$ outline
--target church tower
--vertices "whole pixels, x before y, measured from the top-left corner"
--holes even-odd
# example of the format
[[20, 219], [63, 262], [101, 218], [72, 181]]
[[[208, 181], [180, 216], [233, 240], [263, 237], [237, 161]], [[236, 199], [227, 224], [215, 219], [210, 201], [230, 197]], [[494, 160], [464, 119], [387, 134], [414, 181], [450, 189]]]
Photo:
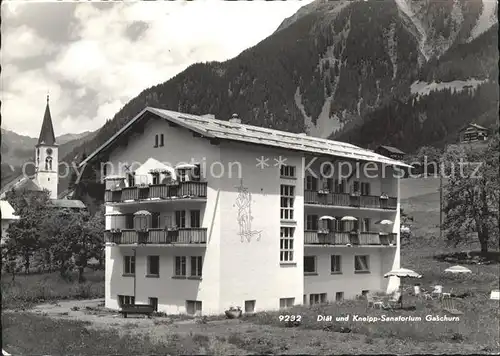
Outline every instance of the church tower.
[[56, 142], [49, 105], [49, 97], [47, 94], [47, 103], [38, 142], [35, 149], [36, 171], [35, 181], [40, 188], [50, 190], [50, 199], [57, 199], [58, 191], [58, 146]]

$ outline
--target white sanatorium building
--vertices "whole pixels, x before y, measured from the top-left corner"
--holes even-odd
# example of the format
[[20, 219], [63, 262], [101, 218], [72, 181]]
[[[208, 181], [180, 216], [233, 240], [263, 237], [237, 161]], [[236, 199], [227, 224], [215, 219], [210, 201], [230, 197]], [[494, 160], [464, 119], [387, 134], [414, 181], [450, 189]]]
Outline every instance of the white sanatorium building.
[[[277, 309], [303, 303], [309, 304], [351, 298], [369, 291], [393, 290], [398, 287], [398, 279], [384, 279], [383, 274], [400, 265], [400, 228], [398, 167], [405, 164], [349, 144], [241, 124], [237, 116], [228, 121], [216, 120], [211, 115], [197, 116], [148, 107], [131, 120], [116, 134], [87, 158], [83, 165], [91, 160], [108, 162], [103, 170], [106, 182], [106, 307], [117, 309], [124, 303], [149, 303], [166, 313], [211, 314], [221, 313], [232, 306], [239, 306], [246, 312]], [[343, 178], [338, 180], [340, 170]]]

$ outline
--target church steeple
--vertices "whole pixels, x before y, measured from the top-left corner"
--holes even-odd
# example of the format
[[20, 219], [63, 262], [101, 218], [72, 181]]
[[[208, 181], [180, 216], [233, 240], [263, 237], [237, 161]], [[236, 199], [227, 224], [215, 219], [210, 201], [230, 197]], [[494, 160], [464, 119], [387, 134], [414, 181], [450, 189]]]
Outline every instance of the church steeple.
[[38, 145], [54, 145], [56, 142], [55, 137], [49, 105], [49, 95], [47, 95], [47, 102], [40, 134], [39, 136]]
[[51, 199], [56, 199], [58, 191], [58, 146], [55, 140], [55, 136], [49, 106], [49, 97], [47, 94], [47, 102], [39, 139], [35, 149], [36, 169], [35, 181], [40, 188], [49, 190]]

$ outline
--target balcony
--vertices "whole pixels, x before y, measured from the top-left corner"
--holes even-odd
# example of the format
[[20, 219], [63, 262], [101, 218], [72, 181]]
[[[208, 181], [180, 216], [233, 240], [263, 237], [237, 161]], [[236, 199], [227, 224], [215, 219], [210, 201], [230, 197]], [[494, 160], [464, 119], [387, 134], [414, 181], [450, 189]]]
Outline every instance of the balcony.
[[120, 203], [134, 201], [163, 200], [188, 199], [205, 199], [207, 195], [207, 182], [201, 182], [190, 181], [186, 182], [181, 182], [175, 185], [161, 184], [129, 187], [125, 187], [120, 190], [105, 190], [105, 203]]
[[379, 196], [359, 195], [351, 195], [347, 193], [335, 193], [325, 192], [321, 193], [317, 191], [305, 190], [304, 193], [304, 204], [311, 204], [333, 206], [349, 207], [374, 209], [395, 210], [397, 209], [397, 197], [391, 197], [383, 198]]
[[106, 239], [106, 242], [125, 245], [130, 244], [163, 244], [168, 245], [183, 244], [206, 244], [207, 236], [207, 228], [180, 228], [175, 230], [155, 229], [148, 229], [145, 231], [140, 231], [129, 229], [118, 231], [106, 231], [105, 235]]
[[304, 231], [304, 245], [345, 245], [350, 244], [354, 246], [384, 246], [395, 245], [397, 234], [393, 233], [386, 234], [382, 234], [378, 232], [361, 232], [357, 233], [349, 232], [329, 232], [323, 233], [316, 231]]

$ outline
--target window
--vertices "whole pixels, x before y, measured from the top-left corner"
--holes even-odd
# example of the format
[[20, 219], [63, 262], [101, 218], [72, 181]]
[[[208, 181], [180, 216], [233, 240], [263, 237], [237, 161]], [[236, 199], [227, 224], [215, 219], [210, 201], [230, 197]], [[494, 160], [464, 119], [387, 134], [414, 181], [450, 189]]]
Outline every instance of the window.
[[188, 181], [188, 177], [187, 170], [185, 169], [178, 169], [177, 172], [178, 178], [180, 182], [184, 182]]
[[162, 147], [164, 146], [164, 134], [160, 134], [160, 142], [159, 146]]
[[156, 172], [154, 173], [152, 173], [152, 184], [155, 185], [160, 184], [160, 174]]
[[347, 228], [347, 221], [341, 221], [342, 217], [338, 217], [340, 216], [336, 217], [335, 218], [334, 222], [336, 231], [341, 232], [345, 232]]
[[51, 157], [47, 157], [45, 161], [45, 170], [52, 170], [52, 159]]
[[315, 274], [316, 272], [316, 256], [304, 256], [304, 273], [307, 274]]
[[290, 308], [293, 307], [293, 306], [295, 302], [295, 298], [280, 298], [280, 309]]
[[125, 228], [128, 229], [133, 229], [134, 227], [134, 216], [131, 214], [127, 214], [125, 218]]
[[370, 231], [370, 219], [368, 218], [364, 218], [363, 221], [363, 231], [368, 232]]
[[160, 227], [160, 213], [158, 212], [153, 212], [152, 215], [152, 228], [155, 229]]
[[361, 195], [366, 195], [364, 196], [370, 195], [370, 183], [366, 182], [362, 182], [361, 185]]
[[346, 187], [345, 180], [343, 179], [336, 179], [335, 181], [335, 185], [334, 190], [335, 188], [335, 193], [345, 193], [345, 185]]
[[355, 181], [353, 182], [352, 191], [354, 193], [359, 193], [360, 187], [360, 183], [359, 181]]
[[201, 171], [200, 164], [195, 164], [195, 168], [193, 168], [192, 173], [192, 180], [195, 181], [200, 181], [201, 179]]
[[158, 135], [155, 135], [155, 141], [154, 148], [156, 148], [160, 145], [158, 145], [159, 143], [159, 139]]
[[121, 308], [124, 305], [135, 304], [135, 298], [134, 296], [118, 295], [118, 303]]
[[280, 168], [280, 176], [284, 178], [293, 178], [297, 177], [295, 175], [296, 167], [294, 166], [282, 165]]
[[320, 294], [310, 294], [310, 303], [311, 305], [315, 304], [326, 303], [327, 298], [327, 294], [326, 293], [322, 293]]
[[355, 220], [353, 221], [352, 222], [352, 230], [354, 231], [358, 231], [359, 229], [359, 220]]
[[124, 274], [128, 275], [132, 275], [135, 274], [135, 257], [133, 256], [124, 256]]
[[127, 175], [127, 179], [128, 185], [129, 187], [133, 187], [135, 184], [135, 177], [133, 173], [128, 173]]
[[335, 300], [338, 301], [342, 301], [344, 298], [344, 293], [342, 292], [336, 292], [335, 296]]
[[293, 253], [293, 240], [294, 232], [295, 228], [291, 227], [281, 227], [280, 232], [280, 262], [294, 262]]
[[131, 187], [135, 186], [135, 177], [133, 173], [129, 173], [127, 176], [128, 184], [129, 187]]
[[369, 256], [367, 255], [356, 255], [355, 258], [354, 263], [355, 261], [355, 272], [362, 272], [369, 273]]
[[157, 313], [158, 309], [158, 298], [154, 297], [149, 297], [148, 299], [149, 303], [148, 304], [152, 306], [153, 306], [155, 312], [156, 311]]
[[255, 307], [256, 301], [254, 300], [249, 300], [245, 301], [245, 313], [251, 313], [255, 312]]
[[317, 180], [315, 177], [308, 175], [307, 177], [306, 175], [305, 190], [317, 191]]
[[201, 227], [200, 220], [200, 211], [198, 210], [191, 210], [190, 213], [190, 227], [193, 228], [199, 228]]
[[318, 215], [307, 215], [306, 220], [306, 230], [315, 231], [319, 230], [318, 229]]
[[159, 262], [159, 256], [148, 256], [147, 259], [147, 275], [150, 276], [159, 276], [160, 263]]
[[191, 259], [191, 276], [194, 277], [202, 277], [202, 256], [192, 256]]
[[200, 301], [193, 301], [187, 300], [186, 303], [186, 310], [187, 314], [192, 315], [201, 314], [202, 310], [202, 302]]
[[332, 180], [327, 178], [326, 178], [321, 181], [322, 187], [321, 189], [325, 190], [332, 191]]
[[182, 210], [183, 211], [177, 211], [175, 212], [175, 216], [176, 226], [179, 228], [185, 228], [186, 226], [186, 212]]
[[179, 277], [186, 277], [186, 257], [184, 256], [176, 256], [175, 259], [175, 267], [174, 276]]
[[294, 193], [294, 186], [286, 185], [280, 185], [281, 195], [281, 199], [280, 218], [283, 220], [293, 220]]
[[331, 255], [331, 273], [338, 273], [338, 274], [342, 273], [341, 264], [341, 255]]

